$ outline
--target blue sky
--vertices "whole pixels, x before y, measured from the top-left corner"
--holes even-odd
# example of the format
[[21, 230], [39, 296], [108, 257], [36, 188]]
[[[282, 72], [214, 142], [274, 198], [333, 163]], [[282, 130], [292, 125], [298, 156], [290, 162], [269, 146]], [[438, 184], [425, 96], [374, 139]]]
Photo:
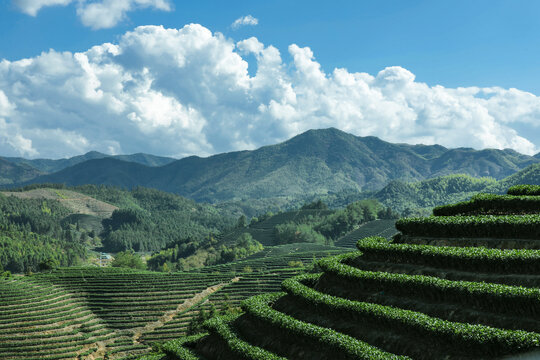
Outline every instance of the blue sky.
[[[189, 23], [197, 23], [235, 38], [253, 36], [284, 51], [291, 42], [311, 48], [324, 69], [331, 70], [335, 67], [344, 67], [351, 71], [375, 73], [387, 66], [399, 65], [413, 71], [418, 79], [431, 85], [440, 84], [448, 87], [469, 86], [490, 86], [513, 87], [540, 94], [540, 20], [540, 2], [523, 0], [425, 1], [293, 1], [275, 0], [271, 1], [174, 1], [174, 11], [140, 10], [128, 13], [128, 18], [111, 29], [93, 30], [82, 25], [75, 14], [75, 2], [66, 7], [54, 6], [43, 8], [35, 18], [24, 14], [10, 1], [3, 1], [0, 6], [0, 31], [3, 40], [0, 44], [0, 57], [12, 60], [34, 56], [51, 48], [60, 51], [83, 51], [96, 44], [113, 41], [119, 35], [139, 25], [154, 24], [177, 28]], [[234, 20], [249, 13], [260, 21], [259, 25], [235, 31], [229, 27]]]
[[[375, 135], [390, 141], [440, 143], [449, 147], [458, 146], [512, 148], [522, 152], [534, 153], [540, 149], [539, 121], [540, 69], [538, 62], [540, 51], [540, 1], [341, 1], [226, 1], [115, 0], [126, 4], [121, 19], [106, 24], [90, 10], [92, 3], [110, 7], [113, 2], [105, 0], [32, 0], [44, 4], [57, 2], [65, 4], [32, 9], [28, 0], [6, 0], [0, 3], [0, 59], [6, 59], [11, 70], [0, 71], [0, 127], [12, 139], [0, 138], [0, 153], [11, 155], [62, 157], [94, 149], [106, 152], [150, 152], [181, 157], [192, 154], [206, 155], [218, 152], [256, 147], [282, 140], [308, 128], [334, 126], [359, 135]], [[31, 71], [43, 72], [42, 68], [51, 66], [51, 52], [85, 53], [94, 46], [111, 43], [126, 51], [128, 44], [121, 45], [138, 26], [162, 25], [164, 29], [181, 29], [192, 22], [211, 32], [215, 41], [234, 45], [253, 36], [259, 44], [228, 49], [248, 64], [248, 79], [235, 84], [250, 94], [242, 100], [237, 93], [213, 88], [214, 102], [201, 102], [187, 97], [185, 90], [158, 80], [167, 73], [181, 78], [187, 74], [139, 53], [138, 70], [120, 62], [122, 77], [139, 75], [144, 68], [151, 69], [152, 86], [143, 88], [159, 95], [152, 107], [163, 101], [179, 111], [176, 119], [150, 120], [151, 107], [123, 89], [107, 98], [124, 104], [119, 108], [102, 114], [125, 122], [125, 126], [107, 128], [89, 114], [91, 101], [86, 96], [77, 109], [69, 108], [70, 101], [36, 84], [21, 93], [33, 94], [22, 103], [12, 85], [33, 78]], [[355, 108], [358, 99], [348, 98], [334, 68], [345, 68], [348, 75], [365, 72], [375, 78], [386, 69], [380, 78], [408, 81], [416, 87], [383, 87], [377, 79], [357, 79], [357, 89], [367, 86], [372, 90], [365, 103]], [[279, 61], [272, 62], [283, 80], [277, 85], [256, 76], [264, 55], [257, 46], [279, 51]], [[309, 93], [310, 81], [321, 74], [329, 81], [321, 89], [334, 91], [323, 96]], [[25, 58], [42, 61], [40, 66], [15, 73], [11, 66]], [[465, 137], [461, 136], [467, 125], [462, 123], [468, 116], [472, 122], [483, 115], [483, 120]], [[258, 24], [233, 27], [233, 21], [250, 14]], [[59, 136], [63, 145], [55, 148], [45, 145], [50, 136]], [[420, 101], [437, 102], [438, 108], [425, 109]], [[387, 132], [371, 123], [380, 121], [395, 132]], [[131, 140], [121, 137], [120, 133], [133, 134], [134, 129], [140, 133]], [[69, 75], [51, 83], [70, 84]], [[235, 114], [230, 118], [215, 115], [221, 110]], [[104, 67], [103, 59], [93, 60], [89, 55], [90, 63]], [[387, 113], [388, 101], [397, 107], [393, 114]], [[334, 104], [314, 110], [314, 103]], [[172, 141], [181, 137], [186, 146], [179, 146]], [[242, 64], [238, 64], [229, 72], [242, 71]], [[98, 70], [97, 83], [105, 84]], [[233, 130], [216, 129], [216, 123]], [[109, 101], [92, 106], [112, 106]], [[406, 119], [397, 124], [391, 117]], [[152, 50], [141, 44], [141, 52]], [[319, 73], [308, 73], [319, 65]], [[246, 103], [252, 100], [256, 102], [248, 109]], [[43, 51], [48, 58], [37, 59]], [[379, 114], [374, 108], [386, 107]], [[486, 133], [479, 141], [479, 130]], [[461, 86], [469, 91], [457, 92]], [[480, 101], [493, 98], [489, 104]], [[76, 122], [69, 118], [75, 112]], [[272, 101], [281, 106], [272, 108]], [[403, 131], [413, 125], [415, 130]], [[45, 103], [48, 109], [38, 108]]]

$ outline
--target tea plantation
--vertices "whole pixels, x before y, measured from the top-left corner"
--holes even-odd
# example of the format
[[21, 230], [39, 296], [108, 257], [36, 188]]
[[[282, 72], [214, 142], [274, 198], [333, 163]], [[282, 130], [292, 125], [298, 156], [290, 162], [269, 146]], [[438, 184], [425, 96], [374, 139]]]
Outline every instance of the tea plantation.
[[162, 351], [144, 359], [428, 359], [469, 359], [524, 358], [540, 358], [540, 216], [540, 186], [522, 186], [511, 188], [505, 196], [480, 195], [467, 202], [435, 209], [432, 217], [397, 220], [396, 227], [400, 232], [391, 242], [383, 237], [368, 237], [357, 241], [358, 251], [329, 257], [318, 262], [319, 272], [299, 275], [281, 282], [281, 291], [253, 296], [241, 302], [243, 313], [215, 317], [204, 322], [204, 333], [169, 341], [162, 346]]
[[164, 342], [186, 334], [192, 318], [198, 316], [201, 310], [239, 308], [241, 302], [253, 294], [265, 293], [279, 290], [281, 282], [288, 278], [303, 273], [316, 259], [346, 252], [346, 249], [314, 244], [292, 244], [269, 248], [241, 261], [203, 268], [197, 271], [178, 273], [162, 273], [116, 268], [62, 268], [45, 273], [31, 275], [0, 278], [0, 359], [135, 359], [150, 352], [152, 344]]
[[362, 225], [357, 229], [347, 234], [336, 241], [335, 244], [337, 246], [351, 248], [355, 248], [357, 241], [365, 237], [378, 236], [390, 239], [397, 233], [395, 226], [396, 220], [390, 219], [381, 219], [379, 220], [371, 221], [366, 223]]

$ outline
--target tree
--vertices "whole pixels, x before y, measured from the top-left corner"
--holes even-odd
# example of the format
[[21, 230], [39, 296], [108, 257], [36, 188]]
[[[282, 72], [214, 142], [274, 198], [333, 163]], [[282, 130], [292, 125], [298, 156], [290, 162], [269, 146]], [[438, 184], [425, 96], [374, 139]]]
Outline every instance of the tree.
[[39, 270], [42, 271], [49, 271], [55, 268], [59, 265], [57, 260], [51, 259], [50, 258], [45, 261], [40, 262], [39, 265]]
[[247, 226], [247, 219], [245, 215], [241, 215], [238, 220], [237, 223], [237, 228], [243, 228]]
[[314, 202], [304, 204], [301, 208], [302, 210], [313, 209], [325, 210], [329, 208], [328, 207], [322, 200], [318, 199], [319, 200], [313, 201]]
[[263, 245], [257, 241], [248, 233], [242, 233], [237, 239], [234, 246], [222, 246], [220, 250], [220, 259], [215, 259], [224, 262], [228, 262], [243, 258], [263, 250]]
[[124, 252], [120, 252], [116, 254], [115, 258], [111, 264], [111, 266], [116, 267], [123, 267], [128, 268], [139, 269], [144, 270], [146, 267], [142, 260], [140, 256], [136, 254], [132, 251], [126, 251]]
[[274, 227], [274, 235], [277, 244], [302, 243], [314, 243], [327, 244], [329, 241], [322, 235], [313, 229], [310, 225], [306, 224], [297, 224], [290, 222], [291, 223], [279, 224]]

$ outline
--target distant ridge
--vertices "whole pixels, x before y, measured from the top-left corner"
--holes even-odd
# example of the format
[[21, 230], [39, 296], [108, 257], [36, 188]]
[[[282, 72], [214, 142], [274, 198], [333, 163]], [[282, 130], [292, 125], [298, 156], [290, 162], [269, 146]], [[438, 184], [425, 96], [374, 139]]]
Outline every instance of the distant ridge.
[[147, 166], [132, 162], [125, 161], [110, 157], [89, 160], [69, 167], [52, 174], [41, 176], [28, 183], [57, 183], [76, 186], [87, 184], [104, 184], [126, 188], [130, 188], [147, 183], [150, 180], [148, 176], [153, 168]]
[[465, 174], [476, 177], [490, 177], [502, 179], [532, 164], [540, 162], [540, 158], [524, 155], [509, 149], [501, 150], [490, 149], [476, 150], [468, 148], [448, 149], [439, 145], [421, 145], [393, 144], [372, 136], [358, 137], [330, 127], [330, 129], [310, 130], [280, 144], [262, 147], [256, 150], [225, 153], [203, 158], [194, 156], [174, 161], [160, 167], [150, 167], [134, 162], [128, 162], [115, 158], [92, 159], [66, 168], [56, 173], [37, 177], [31, 183], [63, 183], [67, 185], [96, 184], [116, 185], [129, 188], [137, 185], [151, 187], [185, 196], [200, 201], [214, 202], [279, 197], [294, 197], [352, 190], [360, 191], [381, 189], [392, 180], [417, 181], [452, 174]]
[[141, 153], [139, 153], [128, 155], [108, 155], [95, 151], [91, 151], [86, 154], [63, 159], [51, 160], [53, 159], [28, 159], [17, 157], [6, 157], [3, 159], [16, 164], [24, 164], [45, 173], [53, 173], [86, 161], [97, 159], [109, 158], [113, 158], [129, 162], [139, 163], [140, 164], [150, 166], [160, 166], [165, 165], [176, 160], [175, 158], [164, 157]]
[[26, 164], [20, 163], [22, 164], [13, 163], [5, 159], [0, 157], [0, 185], [8, 185], [12, 184], [16, 182], [23, 182], [28, 181], [42, 174], [42, 172]]

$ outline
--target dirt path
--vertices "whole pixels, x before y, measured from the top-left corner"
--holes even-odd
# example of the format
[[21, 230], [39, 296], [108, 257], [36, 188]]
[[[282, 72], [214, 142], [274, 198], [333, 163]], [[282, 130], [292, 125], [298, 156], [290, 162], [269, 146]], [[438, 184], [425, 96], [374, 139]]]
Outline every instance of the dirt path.
[[186, 300], [182, 303], [174, 310], [169, 311], [165, 313], [156, 321], [148, 324], [143, 327], [133, 329], [134, 333], [133, 338], [134, 343], [140, 343], [139, 340], [144, 333], [150, 332], [170, 321], [178, 314], [183, 312], [194, 306], [205, 298], [229, 284], [239, 281], [241, 277], [236, 277], [227, 282], [222, 283], [209, 287], [191, 298]]
[[[141, 344], [139, 340], [144, 333], [150, 332], [159, 327], [172, 320], [176, 315], [185, 311], [196, 305], [210, 295], [218, 291], [227, 285], [239, 281], [240, 277], [236, 277], [228, 281], [211, 286], [200, 292], [178, 305], [176, 309], [164, 313], [157, 321], [149, 323], [146, 326], [130, 329], [134, 335], [129, 335], [133, 340], [133, 344]], [[116, 330], [111, 329], [110, 335], [115, 334], [111, 338], [84, 345], [77, 353], [79, 355], [95, 348], [95, 350], [81, 358], [87, 360], [92, 360], [104, 357], [108, 351], [107, 346], [114, 343], [119, 338], [125, 338], [127, 334], [124, 332], [121, 333]], [[78, 327], [81, 324], [73, 324], [63, 328], [62, 331], [68, 331]], [[42, 333], [52, 333], [58, 331], [58, 329], [45, 331]], [[40, 287], [40, 284], [29, 283], [34, 287]], [[87, 314], [84, 318], [91, 316], [93, 314]], [[59, 297], [67, 295], [63, 294]], [[80, 307], [84, 307], [82, 303]]]

